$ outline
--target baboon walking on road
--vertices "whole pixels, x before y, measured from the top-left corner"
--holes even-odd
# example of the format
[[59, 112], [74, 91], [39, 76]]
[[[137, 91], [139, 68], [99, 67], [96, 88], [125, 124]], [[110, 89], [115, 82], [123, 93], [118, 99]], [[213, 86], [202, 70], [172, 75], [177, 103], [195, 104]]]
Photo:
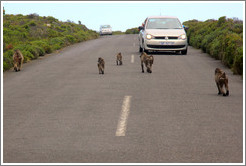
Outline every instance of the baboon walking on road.
[[144, 63], [147, 69], [147, 72], [152, 73], [152, 65], [154, 61], [154, 57], [151, 55], [152, 56], [148, 56], [144, 51], [140, 56], [142, 71], [144, 74], [144, 68], [143, 63]]
[[21, 70], [24, 58], [20, 50], [18, 49], [16, 49], [14, 54], [13, 55], [13, 59], [14, 69], [16, 72]]
[[103, 58], [99, 57], [98, 60], [98, 66], [99, 74], [104, 74], [105, 63]]
[[117, 65], [122, 65], [123, 64], [122, 61], [122, 56], [121, 52], [119, 53], [118, 53], [116, 57], [116, 61]]
[[[217, 68], [215, 70], [215, 80], [218, 90], [218, 95], [223, 94], [223, 96], [228, 96], [229, 94], [228, 79], [228, 78], [225, 73], [225, 71], [224, 73], [221, 69]], [[225, 85], [226, 93], [224, 91], [223, 85], [224, 87]]]

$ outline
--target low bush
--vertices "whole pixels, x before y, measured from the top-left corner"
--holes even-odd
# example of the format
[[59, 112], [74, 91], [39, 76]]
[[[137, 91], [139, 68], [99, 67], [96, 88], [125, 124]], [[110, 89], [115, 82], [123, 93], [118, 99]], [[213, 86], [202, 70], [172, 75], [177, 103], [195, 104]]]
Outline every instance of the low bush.
[[61, 22], [57, 19], [53, 17], [41, 17], [35, 13], [26, 16], [20, 15], [4, 15], [3, 18], [3, 69], [5, 71], [9, 69], [13, 66], [13, 61], [12, 57], [13, 55], [13, 51], [18, 48], [22, 53], [24, 57], [24, 62], [36, 59], [40, 56], [51, 53], [54, 51], [75, 43], [97, 38], [100, 36], [97, 32], [87, 29], [85, 25], [72, 23], [73, 22]]
[[126, 34], [138, 34], [139, 32], [138, 27], [135, 28], [127, 29], [125, 33]]
[[226, 17], [222, 17], [217, 20], [208, 20], [204, 22], [196, 20], [192, 20], [182, 23], [190, 28], [187, 30], [188, 44], [196, 48], [201, 48], [203, 52], [205, 52], [209, 54], [213, 57], [222, 61], [222, 63], [232, 69], [233, 73], [238, 74], [243, 74], [243, 35], [243, 22], [235, 18], [233, 19], [227, 19]]

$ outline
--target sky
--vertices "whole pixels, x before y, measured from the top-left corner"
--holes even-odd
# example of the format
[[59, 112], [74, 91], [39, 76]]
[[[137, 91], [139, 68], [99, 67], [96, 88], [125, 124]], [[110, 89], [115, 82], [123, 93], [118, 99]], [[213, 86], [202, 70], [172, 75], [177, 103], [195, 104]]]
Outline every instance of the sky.
[[186, 21], [196, 19], [200, 21], [205, 21], [209, 19], [218, 19], [223, 16], [230, 18], [236, 17], [244, 21], [244, 11], [245, 1], [219, 1], [215, 2], [209, 1], [186, 1], [188, 2], [180, 1], [103, 1], [53, 1], [54, 2], [46, 1], [1, 1], [1, 7], [4, 7], [6, 14], [18, 14], [27, 15], [35, 13], [41, 16], [51, 16], [56, 18], [59, 20], [64, 22], [68, 20], [78, 23], [78, 20], [88, 28], [99, 32], [100, 25], [108, 24], [111, 25], [113, 31], [120, 31], [124, 32], [128, 29], [140, 26], [146, 17], [158, 15], [171, 16], [175, 16], [179, 18], [182, 23]]

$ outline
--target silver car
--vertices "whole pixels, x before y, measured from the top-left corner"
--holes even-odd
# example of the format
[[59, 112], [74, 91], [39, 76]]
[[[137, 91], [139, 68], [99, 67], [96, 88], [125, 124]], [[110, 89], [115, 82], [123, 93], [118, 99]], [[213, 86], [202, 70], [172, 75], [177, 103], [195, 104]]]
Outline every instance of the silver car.
[[112, 35], [112, 27], [109, 25], [101, 25], [100, 28], [100, 35]]
[[142, 26], [139, 27], [140, 32], [139, 33], [139, 50], [140, 52], [145, 51], [143, 52], [154, 51], [173, 51], [180, 52], [184, 55], [188, 54], [187, 53], [188, 46], [186, 33], [181, 23], [177, 17], [161, 16], [150, 16], [152, 17], [147, 17], [145, 21]]

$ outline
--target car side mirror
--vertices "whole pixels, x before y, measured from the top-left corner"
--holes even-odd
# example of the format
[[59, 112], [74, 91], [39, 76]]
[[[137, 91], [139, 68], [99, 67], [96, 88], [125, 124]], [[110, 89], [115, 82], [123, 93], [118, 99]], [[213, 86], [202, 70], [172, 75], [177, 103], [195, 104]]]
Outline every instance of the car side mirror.
[[142, 26], [140, 26], [138, 27], [139, 31], [144, 30], [144, 27]]

